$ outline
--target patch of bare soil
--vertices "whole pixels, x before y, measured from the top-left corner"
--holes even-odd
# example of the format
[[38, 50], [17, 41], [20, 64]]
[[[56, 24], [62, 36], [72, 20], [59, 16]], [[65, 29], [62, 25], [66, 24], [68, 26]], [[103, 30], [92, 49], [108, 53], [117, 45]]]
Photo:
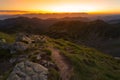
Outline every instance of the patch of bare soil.
[[60, 76], [62, 80], [70, 80], [70, 77], [71, 79], [73, 69], [64, 56], [60, 54], [59, 50], [55, 49], [51, 49], [52, 53], [52, 57], [55, 62], [57, 65], [60, 71]]

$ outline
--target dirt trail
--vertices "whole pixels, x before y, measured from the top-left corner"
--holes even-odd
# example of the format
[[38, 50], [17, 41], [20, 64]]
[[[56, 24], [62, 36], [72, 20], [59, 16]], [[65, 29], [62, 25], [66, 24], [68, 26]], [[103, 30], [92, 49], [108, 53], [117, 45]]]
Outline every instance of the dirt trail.
[[59, 50], [55, 49], [51, 49], [52, 53], [52, 57], [55, 62], [57, 65], [60, 71], [60, 76], [62, 80], [70, 80], [71, 75], [73, 70], [71, 66], [67, 61], [65, 57], [60, 54]]

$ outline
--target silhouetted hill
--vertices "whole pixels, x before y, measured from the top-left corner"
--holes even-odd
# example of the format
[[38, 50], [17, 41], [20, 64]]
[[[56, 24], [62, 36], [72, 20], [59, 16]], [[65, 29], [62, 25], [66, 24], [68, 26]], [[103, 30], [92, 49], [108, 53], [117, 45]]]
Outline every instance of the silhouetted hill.
[[52, 21], [48, 20], [42, 20], [37, 18], [33, 18], [21, 17], [16, 17], [18, 18], [13, 18], [2, 20], [0, 22], [0, 30], [4, 31], [5, 32], [11, 32], [9, 33], [13, 32], [12, 33], [21, 31], [19, 32], [30, 32], [33, 33], [31, 32], [37, 33], [41, 33], [43, 29], [47, 27], [53, 23], [55, 21], [50, 20]]
[[64, 21], [68, 20], [66, 21], [77, 21], [75, 20], [83, 21], [87, 22], [91, 20], [86, 17], [63, 17], [65, 18], [61, 18], [60, 20]]
[[116, 24], [120, 23], [120, 19], [112, 19], [114, 20], [109, 20], [108, 23], [112, 24]]
[[43, 14], [39, 13], [37, 14], [33, 13], [31, 14], [23, 14], [22, 16], [31, 18], [35, 17], [43, 19], [54, 18], [61, 19], [59, 18], [70, 17], [77, 17], [89, 15], [86, 13], [49, 13]]
[[[77, 21], [61, 21], [56, 23], [50, 27], [48, 32], [51, 34], [53, 34], [54, 37], [61, 37], [59, 36], [63, 37], [72, 38], [76, 38], [87, 39], [91, 37], [94, 38], [98, 37], [102, 37], [103, 39], [107, 37], [110, 38], [110, 37], [112, 38], [116, 35], [108, 35], [111, 33], [108, 33], [112, 30], [113, 30], [114, 27], [111, 27], [113, 26], [101, 20], [96, 20], [94, 21], [87, 22]], [[55, 35], [57, 36], [54, 36]]]
[[16, 18], [11, 18], [3, 20], [0, 21], [0, 30], [6, 32], [12, 33], [21, 32], [36, 33], [38, 34], [41, 33], [47, 29], [45, 28], [47, 28], [53, 24], [57, 22], [61, 21], [65, 20], [63, 21], [68, 21], [75, 20], [73, 21], [77, 20], [84, 21], [89, 21], [89, 19], [84, 17], [67, 17], [58, 19], [54, 18], [45, 19], [45, 20], [37, 18], [33, 18], [23, 17], [18, 17]]
[[[7, 19], [7, 18], [11, 18], [15, 17], [13, 18], [21, 16], [24, 17], [32, 18], [36, 17], [42, 19], [54, 18], [61, 19], [59, 18], [70, 17], [81, 17], [82, 15], [82, 17], [86, 16], [86, 18], [88, 14], [86, 13], [45, 13], [47, 14], [39, 13], [35, 13], [27, 11], [0, 11], [0, 20]], [[20, 12], [21, 14], [19, 14]], [[15, 15], [15, 13], [16, 13], [16, 14]], [[18, 14], [17, 15], [17, 13], [18, 13]], [[24, 14], [22, 14], [22, 13], [23, 13]]]
[[98, 41], [102, 39], [116, 38], [120, 37], [120, 28], [118, 23], [113, 25], [114, 24], [109, 24], [101, 20], [97, 20], [91, 21], [87, 18], [83, 17], [67, 17], [59, 19], [54, 18], [44, 19], [46, 20], [35, 18], [19, 17], [15, 18], [11, 18], [3, 20], [0, 21], [0, 31], [6, 32], [9, 33], [24, 32], [38, 34], [46, 32], [51, 36], [58, 38], [64, 38], [79, 39], [83, 40], [85, 43], [85, 40], [93, 41], [98, 40]]

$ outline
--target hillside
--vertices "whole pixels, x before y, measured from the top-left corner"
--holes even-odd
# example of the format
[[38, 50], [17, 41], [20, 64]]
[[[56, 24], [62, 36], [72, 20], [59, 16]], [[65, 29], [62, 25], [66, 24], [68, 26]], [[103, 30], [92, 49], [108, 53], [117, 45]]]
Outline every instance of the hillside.
[[[50, 38], [46, 36], [41, 35], [23, 34], [18, 34], [16, 40], [11, 44], [5, 44], [3, 45], [9, 47], [3, 48], [1, 44], [1, 50], [5, 52], [0, 52], [0, 55], [5, 57], [0, 58], [0, 70], [1, 80], [15, 80], [22, 79], [22, 80], [26, 78], [30, 80], [32, 80], [33, 77], [39, 80], [58, 80], [61, 78], [63, 80], [119, 80], [120, 78], [119, 73], [120, 75], [120, 60], [115, 59], [112, 57], [104, 54], [92, 48], [87, 47], [83, 45], [77, 45], [68, 41], [66, 41], [62, 39], [56, 39]], [[2, 62], [4, 62], [4, 66], [3, 63]], [[38, 75], [40, 76], [36, 76], [37, 75]], [[37, 72], [36, 70], [37, 68]]]
[[[11, 33], [24, 32], [33, 33], [34, 30], [34, 33], [38, 33], [41, 32], [42, 33], [43, 28], [44, 28], [50, 25], [51, 23], [49, 25], [49, 22], [52, 22], [50, 21], [48, 22], [47, 21], [43, 22], [45, 21], [40, 19], [34, 18], [20, 17], [16, 17], [18, 18], [13, 18], [7, 19], [0, 21], [0, 30], [4, 32]], [[48, 24], [45, 23], [47, 22], [48, 23]]]
[[[114, 24], [110, 24], [101, 20], [97, 20], [91, 21], [87, 18], [85, 17], [67, 17], [58, 19], [54, 18], [44, 19], [46, 20], [35, 18], [19, 17], [15, 18], [11, 18], [3, 20], [0, 21], [0, 31], [10, 33], [24, 32], [35, 34], [47, 33], [46, 32], [50, 35], [49, 36], [59, 37], [58, 38], [62, 37], [67, 38], [76, 38], [76, 39], [80, 38], [85, 40], [86, 38], [88, 41], [89, 37], [91, 40], [94, 36], [95, 39], [103, 38], [101, 39], [107, 38], [107, 39], [111, 38], [115, 38], [120, 36], [120, 28], [118, 23], [113, 25]], [[54, 36], [55, 35], [57, 36]], [[63, 35], [65, 36], [62, 36]]]
[[[3, 20], [0, 20], [0, 31], [10, 34], [12, 33], [13, 34], [22, 33], [20, 32], [26, 33], [37, 34], [41, 34], [49, 36], [53, 38], [63, 39], [71, 41], [77, 44], [82, 44], [88, 46], [93, 47], [105, 53], [107, 53], [113, 56], [119, 57], [120, 56], [119, 52], [120, 52], [119, 48], [120, 48], [119, 44], [120, 32], [120, 24], [118, 23], [111, 24], [106, 22], [102, 20], [96, 20], [92, 21], [85, 17], [67, 17], [58, 19], [54, 18], [44, 19], [46, 20], [36, 18], [18, 17], [16, 18], [11, 18]], [[110, 44], [105, 44], [108, 43]], [[115, 43], [116, 42], [118, 43]], [[114, 43], [116, 44], [113, 44]], [[110, 47], [107, 47], [108, 46]]]
[[[71, 38], [75, 38], [79, 39], [78, 38], [85, 39], [94, 38], [92, 37], [97, 38], [98, 38], [100, 37], [104, 39], [107, 38], [107, 39], [112, 38], [116, 38], [120, 37], [120, 33], [119, 31], [120, 27], [115, 25], [114, 26], [107, 23], [101, 20], [96, 20], [94, 21], [87, 22], [79, 21], [61, 21], [56, 23], [49, 27], [48, 32], [49, 33], [55, 37], [63, 37]], [[63, 36], [62, 35], [63, 33]], [[67, 35], [64, 35], [65, 34]], [[54, 36], [55, 35], [57, 36]]]
[[46, 31], [48, 28], [50, 26], [57, 22], [62, 21], [78, 20], [83, 21], [89, 21], [89, 19], [85, 17], [71, 17], [57, 18], [59, 19], [55, 18], [51, 18], [45, 19], [36, 18], [32, 17], [34, 18], [22, 17], [17, 17], [15, 18], [9, 18], [4, 20], [0, 20], [0, 31], [6, 32], [9, 33], [11, 33], [24, 32], [36, 34], [40, 34]]
[[[118, 44], [120, 41], [118, 41], [120, 37], [120, 26], [117, 24], [109, 24], [101, 20], [97, 20], [95, 21], [86, 22], [78, 21], [61, 21], [56, 23], [49, 27], [49, 28], [46, 34], [54, 38], [58, 38], [58, 39], [60, 38], [71, 41], [78, 44], [83, 44], [88, 46], [93, 47], [102, 51], [106, 53], [110, 54], [114, 56], [120, 56], [119, 52], [120, 50], [119, 51], [120, 46], [115, 45], [113, 46], [114, 45], [109, 45], [110, 43], [111, 41], [111, 43], [115, 43], [117, 40]], [[114, 48], [118, 48], [118, 50], [116, 51], [112, 49]], [[105, 43], [109, 42], [108, 46]], [[111, 49], [106, 46], [112, 47]]]
[[15, 39], [16, 35], [14, 34], [8, 34], [1, 32], [0, 33], [0, 42], [2, 39], [6, 42], [11, 43], [15, 41]]
[[[68, 61], [70, 61], [70, 63], [73, 68], [73, 73], [72, 73], [73, 75], [71, 80], [97, 80], [95, 79], [100, 80], [105, 80], [114, 79], [112, 80], [116, 79], [114, 80], [120, 79], [119, 77], [120, 77], [119, 75], [119, 73], [120, 75], [119, 70], [114, 73], [114, 69], [112, 71], [112, 67], [113, 68], [115, 68], [115, 64], [117, 68], [119, 65], [119, 61], [117, 66], [116, 61], [117, 60], [115, 60], [111, 57], [100, 52], [94, 49], [86, 47], [87, 46], [79, 46], [70, 42], [62, 40], [55, 40], [51, 42], [55, 43], [53, 44], [55, 45], [54, 48], [59, 50], [61, 55], [65, 56]], [[116, 74], [117, 75], [112, 75], [112, 74]], [[114, 63], [114, 67], [113, 66]]]
[[[105, 53], [107, 53], [113, 56], [119, 57], [120, 56], [119, 52], [120, 52], [119, 48], [120, 48], [119, 44], [120, 42], [118, 41], [120, 37], [120, 28], [119, 23], [110, 24], [102, 20], [97, 20], [91, 21], [88, 19], [84, 17], [67, 17], [59, 19], [54, 18], [44, 19], [46, 20], [36, 18], [18, 17], [17, 18], [13, 18], [2, 20], [0, 22], [0, 31], [10, 34], [13, 33], [11, 34], [22, 33], [20, 32], [26, 33], [37, 34], [41, 34], [49, 36], [53, 38], [63, 39], [71, 41], [77, 44], [82, 44], [88, 46], [93, 47]], [[115, 44], [111, 45], [111, 43], [115, 43], [117, 40], [118, 44]], [[109, 43], [110, 44], [105, 44], [105, 43]], [[112, 48], [109, 48], [110, 46]], [[108, 45], [109, 47], [107, 47]]]

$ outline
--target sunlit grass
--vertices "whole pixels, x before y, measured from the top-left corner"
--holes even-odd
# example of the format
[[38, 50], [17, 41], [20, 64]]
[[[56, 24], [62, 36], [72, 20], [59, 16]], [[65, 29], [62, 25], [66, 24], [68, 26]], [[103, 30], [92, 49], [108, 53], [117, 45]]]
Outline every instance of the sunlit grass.
[[11, 43], [15, 41], [16, 34], [15, 36], [15, 34], [11, 34], [11, 35], [1, 32], [0, 33], [0, 39], [5, 39], [7, 41], [5, 42]]
[[119, 61], [116, 60], [111, 57], [112, 56], [106, 55], [92, 48], [90, 48], [83, 46], [79, 46], [75, 44], [59, 39], [61, 40], [53, 40], [53, 41], [52, 45], [54, 42], [54, 48], [58, 48], [65, 57], [66, 55], [66, 57], [69, 61], [73, 67], [74, 69], [73, 74], [74, 74], [71, 79], [72, 80], [119, 80], [120, 78], [120, 73], [119, 69], [120, 71], [120, 66]]

